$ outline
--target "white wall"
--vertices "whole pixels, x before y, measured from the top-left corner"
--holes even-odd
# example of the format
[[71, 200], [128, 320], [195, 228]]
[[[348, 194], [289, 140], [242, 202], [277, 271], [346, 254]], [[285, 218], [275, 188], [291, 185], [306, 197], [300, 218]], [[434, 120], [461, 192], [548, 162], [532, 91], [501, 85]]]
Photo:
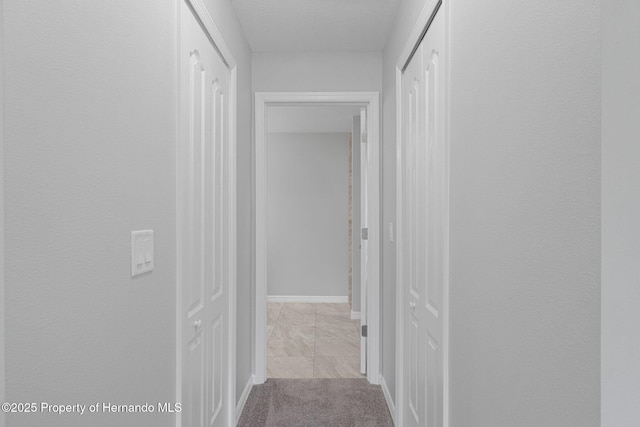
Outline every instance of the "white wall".
[[600, 0], [579, 0], [524, 2], [482, 2], [463, 0], [450, 2], [451, 108], [451, 417], [453, 426], [599, 426], [600, 412]]
[[[599, 424], [600, 238], [600, 171], [599, 120], [600, 44], [599, 1], [485, 2], [451, 0], [449, 6], [451, 77], [451, 426], [595, 426]], [[393, 218], [395, 116], [395, 62], [425, 1], [403, 1], [395, 26], [384, 53], [383, 106], [384, 121], [383, 182], [383, 225]], [[383, 316], [385, 329], [393, 307], [385, 302], [392, 298], [392, 247], [385, 245], [383, 252]], [[383, 374], [389, 382], [391, 354], [383, 353]]]
[[352, 130], [352, 118], [354, 114], [359, 114], [361, 107], [353, 106], [336, 106], [316, 105], [298, 106], [269, 106], [268, 111], [267, 133], [350, 133]]
[[236, 297], [237, 303], [236, 322], [236, 398], [239, 399], [253, 371], [252, 360], [253, 306], [254, 306], [252, 280], [254, 268], [251, 258], [253, 244], [252, 229], [252, 201], [251, 192], [253, 180], [251, 128], [253, 103], [251, 92], [251, 51], [231, 3], [227, 0], [205, 0], [206, 5], [233, 54], [237, 64], [237, 106], [236, 147], [237, 163], [236, 167], [237, 189], [237, 279]]
[[640, 3], [630, 0], [613, 0], [603, 10], [602, 119], [602, 364], [602, 401], [601, 426], [606, 427], [628, 427], [640, 425], [640, 343], [638, 339], [638, 326], [640, 322], [640, 270], [638, 259], [640, 252], [640, 167], [640, 121], [640, 85], [638, 81], [638, 71], [640, 67], [640, 54], [637, 47], [640, 36]]
[[[4, 1], [5, 190], [6, 368], [7, 400], [18, 401], [137, 403], [175, 401], [175, 176], [176, 100], [176, 2], [133, 2], [81, 3], [66, 1], [53, 3]], [[238, 64], [238, 302], [238, 380], [240, 393], [251, 373], [250, 232], [250, 130], [251, 124], [250, 51], [228, 1], [212, 0], [207, 4]], [[142, 228], [155, 229], [155, 268], [152, 274], [130, 279], [129, 231]], [[9, 425], [114, 425], [114, 416], [46, 416], [9, 416]], [[174, 425], [173, 416], [159, 415], [118, 415], [119, 424]]]
[[325, 296], [348, 296], [348, 255], [347, 251], [348, 227], [348, 133], [285, 134], [280, 133], [267, 135], [267, 153], [268, 161], [267, 183], [268, 295]]
[[[9, 402], [172, 402], [175, 398], [175, 151], [176, 128], [175, 3], [115, 1], [107, 2], [28, 2], [9, 0], [5, 2], [4, 64], [5, 134], [6, 391]], [[155, 269], [151, 274], [130, 279], [130, 231], [145, 228], [155, 229]], [[113, 426], [113, 415], [65, 416], [37, 414], [7, 416], [9, 425], [74, 425]], [[140, 422], [156, 425], [173, 425], [172, 416], [151, 413]], [[117, 423], [134, 423], [140, 416], [119, 415]]]
[[382, 58], [380, 52], [338, 52], [322, 53], [318, 52], [300, 53], [257, 53], [252, 54], [252, 82], [254, 91], [377, 91], [381, 90], [381, 70]]

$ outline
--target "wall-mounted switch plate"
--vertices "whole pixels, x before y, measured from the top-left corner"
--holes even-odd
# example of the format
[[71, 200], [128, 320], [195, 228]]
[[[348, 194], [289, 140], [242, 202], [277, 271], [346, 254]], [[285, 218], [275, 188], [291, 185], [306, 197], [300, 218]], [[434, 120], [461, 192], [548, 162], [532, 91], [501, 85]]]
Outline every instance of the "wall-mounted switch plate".
[[153, 270], [154, 264], [154, 234], [153, 230], [139, 230], [131, 232], [131, 276], [134, 277]]

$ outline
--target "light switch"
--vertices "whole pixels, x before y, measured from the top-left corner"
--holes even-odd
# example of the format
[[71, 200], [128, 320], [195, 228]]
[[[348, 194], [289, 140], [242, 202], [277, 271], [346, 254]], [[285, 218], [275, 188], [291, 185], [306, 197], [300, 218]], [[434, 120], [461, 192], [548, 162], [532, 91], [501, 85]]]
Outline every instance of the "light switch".
[[131, 276], [134, 277], [153, 270], [154, 263], [153, 256], [153, 248], [154, 244], [153, 239], [154, 230], [140, 230], [131, 232]]

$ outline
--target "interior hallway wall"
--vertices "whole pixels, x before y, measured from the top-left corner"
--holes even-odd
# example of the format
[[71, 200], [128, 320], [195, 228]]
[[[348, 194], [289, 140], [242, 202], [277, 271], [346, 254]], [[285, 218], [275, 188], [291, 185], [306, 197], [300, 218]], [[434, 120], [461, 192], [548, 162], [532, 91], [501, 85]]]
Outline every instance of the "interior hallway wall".
[[[5, 191], [6, 249], [6, 399], [13, 402], [89, 403], [102, 402], [124, 403], [169, 402], [175, 401], [175, 272], [176, 2], [136, 2], [117, 0], [106, 2], [31, 2], [4, 0]], [[66, 415], [38, 414], [9, 414], [6, 423], [12, 426], [111, 426], [115, 423], [114, 414]], [[130, 230], [155, 229], [155, 269], [151, 274], [130, 278]], [[118, 423], [168, 426], [176, 424], [172, 415], [155, 413], [143, 415], [117, 414]]]
[[348, 133], [270, 133], [267, 137], [267, 205], [267, 232], [268, 296], [337, 296], [346, 297], [348, 293], [348, 257], [347, 253], [348, 225]]
[[640, 252], [640, 166], [640, 87], [637, 74], [640, 69], [640, 52], [637, 47], [640, 36], [640, 3], [632, 0], [612, 0], [603, 8], [602, 117], [602, 372], [602, 406], [601, 427], [630, 427], [640, 425], [640, 342], [638, 338], [638, 326], [640, 322], [640, 269], [638, 259]]
[[255, 272], [252, 260], [253, 237], [252, 202], [253, 173], [252, 160], [252, 118], [253, 104], [251, 92], [251, 50], [232, 5], [228, 0], [205, 0], [206, 5], [225, 41], [231, 50], [237, 65], [237, 107], [236, 146], [237, 220], [236, 229], [237, 237], [236, 340], [236, 399], [239, 399], [253, 372], [252, 356], [254, 323], [253, 319], [254, 295], [252, 281]]
[[[54, 3], [5, 0], [4, 5], [4, 63], [5, 129], [6, 299], [7, 399], [14, 401], [85, 402], [108, 401], [120, 403], [173, 402], [175, 398], [175, 161], [177, 82], [176, 77], [176, 2], [134, 2], [82, 3], [63, 1]], [[238, 63], [238, 353], [238, 396], [251, 375], [250, 205], [251, 167], [251, 61], [250, 50], [228, 1], [210, 0], [206, 4]], [[142, 228], [155, 229], [155, 270], [150, 274], [130, 279], [129, 231]], [[88, 418], [38, 415], [8, 418], [11, 425], [86, 425]], [[174, 416], [156, 415], [118, 415], [118, 419], [126, 424], [174, 425]], [[113, 416], [95, 416], [90, 419], [91, 426], [113, 426]]]
[[313, 52], [279, 53], [254, 52], [252, 56], [252, 80], [253, 90], [257, 92], [266, 91], [296, 91], [300, 92], [319, 91], [381, 91], [381, 67], [382, 61], [381, 52]]
[[568, 426], [597, 427], [600, 419], [600, 130], [601, 39], [600, 0], [545, 0], [534, 2], [454, 0], [450, 2], [451, 141], [451, 421], [453, 426]]
[[[444, 0], [449, 9], [451, 100], [451, 357], [451, 426], [597, 426], [599, 421], [600, 331], [600, 124], [600, 1], [592, 0], [543, 1], [534, 3], [501, 1], [491, 3], [468, 0]], [[394, 219], [395, 169], [395, 64], [425, 0], [405, 0], [401, 5], [394, 29], [384, 51], [383, 105], [384, 123], [383, 223]], [[388, 284], [395, 275], [391, 245], [384, 245], [384, 282]], [[384, 286], [383, 313], [392, 312], [393, 287]], [[383, 372], [388, 384], [393, 371], [390, 358], [383, 357]]]

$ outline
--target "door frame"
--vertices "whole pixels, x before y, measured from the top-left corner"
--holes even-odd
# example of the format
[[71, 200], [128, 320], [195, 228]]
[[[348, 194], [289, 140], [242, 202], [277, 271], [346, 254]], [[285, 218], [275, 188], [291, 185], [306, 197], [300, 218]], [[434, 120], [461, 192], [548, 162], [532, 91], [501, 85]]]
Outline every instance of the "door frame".
[[[229, 375], [226, 391], [228, 422], [228, 427], [234, 427], [236, 423], [236, 305], [237, 266], [236, 205], [236, 128], [237, 64], [230, 50], [207, 8], [203, 0], [176, 0], [176, 85], [177, 89], [176, 98], [177, 102], [176, 115], [176, 160], [178, 155], [181, 131], [181, 106], [180, 102], [181, 92], [180, 56], [181, 36], [181, 6], [183, 1], [191, 9], [214, 47], [218, 52], [229, 69], [229, 117], [228, 121], [229, 141], [229, 149], [227, 169], [228, 173], [229, 206], [227, 214], [229, 218], [228, 266], [229, 270], [228, 297], [228, 334], [229, 342], [227, 371]], [[182, 307], [182, 290], [178, 280], [180, 276], [176, 270], [176, 401], [182, 403], [182, 328], [183, 324]], [[180, 209], [177, 201], [182, 199], [182, 189], [176, 184], [176, 209]], [[176, 427], [182, 427], [182, 418], [179, 412], [176, 417]], [[179, 232], [176, 221], [176, 261], [178, 252], [177, 237]]]
[[[450, 142], [450, 110], [449, 105], [450, 95], [450, 61], [451, 55], [450, 48], [449, 25], [450, 15], [449, 0], [428, 0], [420, 13], [397, 61], [395, 69], [396, 109], [396, 403], [396, 425], [404, 425], [404, 338], [405, 334], [404, 321], [406, 313], [404, 301], [405, 285], [401, 268], [404, 257], [402, 242], [403, 236], [403, 204], [403, 152], [402, 148], [403, 134], [404, 112], [402, 108], [402, 74], [426, 33], [437, 11], [445, 14], [445, 49], [446, 53], [445, 64], [445, 124], [444, 135], [446, 141]], [[449, 351], [450, 337], [449, 268], [444, 272], [443, 301], [444, 315], [443, 347], [443, 427], [448, 427], [450, 418], [449, 391]], [[449, 265], [449, 234], [448, 229], [445, 234], [445, 263]]]
[[267, 107], [272, 106], [335, 105], [340, 106], [348, 105], [363, 106], [367, 109], [368, 122], [367, 127], [369, 150], [368, 162], [369, 172], [369, 254], [368, 317], [367, 380], [373, 384], [380, 384], [380, 258], [379, 247], [380, 232], [379, 212], [380, 208], [379, 163], [379, 128], [379, 92], [255, 92], [255, 139], [254, 143], [255, 227], [255, 313], [254, 380], [256, 385], [266, 382], [267, 366], [267, 325], [267, 157], [266, 144], [267, 136], [266, 121]]
[[[5, 346], [5, 303], [4, 299], [5, 287], [5, 272], [4, 261], [5, 257], [4, 248], [4, 108], [4, 82], [3, 67], [0, 67], [0, 160], [0, 194], [0, 306], [3, 312], [0, 316], [0, 402], [5, 402], [5, 355], [6, 351]], [[3, 0], [0, 0], [0, 35], [0, 64], [4, 64], [4, 7]], [[4, 426], [5, 418], [4, 412], [0, 412], [0, 426]]]

